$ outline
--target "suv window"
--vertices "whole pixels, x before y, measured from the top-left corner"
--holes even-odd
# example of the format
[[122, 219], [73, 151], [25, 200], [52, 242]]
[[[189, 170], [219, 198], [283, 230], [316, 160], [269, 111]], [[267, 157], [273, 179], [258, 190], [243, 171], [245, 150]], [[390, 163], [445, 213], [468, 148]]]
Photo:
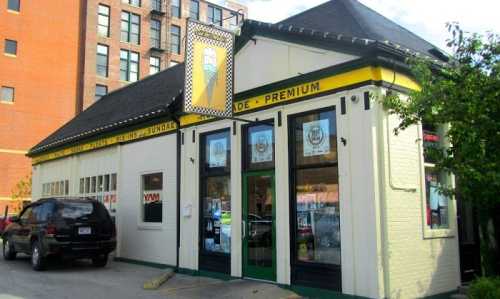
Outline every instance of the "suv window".
[[48, 202], [37, 206], [33, 208], [33, 213], [35, 217], [37, 222], [44, 222], [48, 220], [52, 215], [54, 208], [54, 203], [50, 202]]
[[32, 207], [28, 207], [21, 215], [20, 217], [20, 221], [23, 223], [28, 223], [28, 221], [33, 222]]
[[91, 202], [65, 202], [60, 208], [60, 213], [63, 218], [70, 219], [77, 219], [86, 216], [92, 215], [94, 211], [94, 204]]

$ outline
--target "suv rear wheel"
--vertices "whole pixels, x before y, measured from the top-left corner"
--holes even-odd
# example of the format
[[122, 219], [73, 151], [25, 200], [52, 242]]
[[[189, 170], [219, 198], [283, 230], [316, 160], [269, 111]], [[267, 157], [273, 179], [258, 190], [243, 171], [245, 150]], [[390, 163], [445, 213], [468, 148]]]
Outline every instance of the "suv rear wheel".
[[17, 252], [16, 252], [13, 244], [10, 239], [11, 238], [5, 238], [3, 241], [3, 256], [5, 260], [13, 260], [16, 258]]
[[92, 258], [92, 262], [94, 266], [99, 267], [105, 267], [108, 261], [108, 255], [106, 254], [102, 254], [104, 255], [99, 255]]
[[34, 241], [32, 245], [31, 257], [31, 261], [32, 267], [35, 271], [41, 271], [45, 269], [46, 264], [46, 260], [44, 256], [43, 255], [41, 245], [38, 241]]

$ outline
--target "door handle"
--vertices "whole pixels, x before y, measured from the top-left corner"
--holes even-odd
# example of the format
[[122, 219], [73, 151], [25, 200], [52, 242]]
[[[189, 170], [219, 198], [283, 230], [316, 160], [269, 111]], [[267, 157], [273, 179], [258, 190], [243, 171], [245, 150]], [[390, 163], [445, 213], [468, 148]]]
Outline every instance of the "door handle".
[[246, 237], [246, 221], [244, 220], [242, 220], [242, 239], [245, 239]]

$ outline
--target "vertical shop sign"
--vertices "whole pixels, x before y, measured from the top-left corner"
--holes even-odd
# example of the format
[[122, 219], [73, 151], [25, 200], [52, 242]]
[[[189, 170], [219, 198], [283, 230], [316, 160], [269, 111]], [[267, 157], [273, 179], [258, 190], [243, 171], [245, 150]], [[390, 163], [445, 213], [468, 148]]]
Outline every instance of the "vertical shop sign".
[[303, 124], [303, 153], [304, 157], [308, 157], [320, 155], [324, 155], [330, 153], [329, 128], [329, 119], [322, 119], [320, 120], [308, 122]]

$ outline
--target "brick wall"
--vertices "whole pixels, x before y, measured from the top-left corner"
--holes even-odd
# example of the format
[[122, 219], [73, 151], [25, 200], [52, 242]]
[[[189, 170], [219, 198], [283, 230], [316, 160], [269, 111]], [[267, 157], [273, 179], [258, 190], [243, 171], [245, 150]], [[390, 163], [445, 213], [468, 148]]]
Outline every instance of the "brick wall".
[[[24, 152], [55, 130], [75, 115], [75, 111], [78, 88], [78, 73], [79, 1], [22, 1], [20, 12], [17, 13], [6, 11], [6, 0], [0, 7], [0, 85], [14, 87], [15, 91], [14, 103], [0, 102], [0, 173], [3, 177], [0, 181], [0, 197], [10, 197], [13, 186], [21, 179], [30, 173], [30, 160], [24, 157]], [[3, 52], [4, 39], [16, 40], [18, 44], [16, 57], [5, 56]]]
[[423, 173], [418, 127], [411, 127], [396, 136], [391, 131], [399, 122], [394, 116], [383, 122], [382, 128], [384, 132], [383, 145], [385, 149], [385, 195], [383, 214], [387, 250], [385, 254], [386, 262], [386, 272], [389, 278], [388, 282], [390, 298], [417, 298], [455, 290], [460, 280], [459, 270], [458, 237], [456, 230], [456, 210], [454, 205], [455, 201], [451, 201], [450, 210], [450, 229], [446, 232], [446, 236], [438, 237], [429, 237], [424, 232], [428, 230], [424, 220], [423, 204], [425, 191], [422, 179]]

